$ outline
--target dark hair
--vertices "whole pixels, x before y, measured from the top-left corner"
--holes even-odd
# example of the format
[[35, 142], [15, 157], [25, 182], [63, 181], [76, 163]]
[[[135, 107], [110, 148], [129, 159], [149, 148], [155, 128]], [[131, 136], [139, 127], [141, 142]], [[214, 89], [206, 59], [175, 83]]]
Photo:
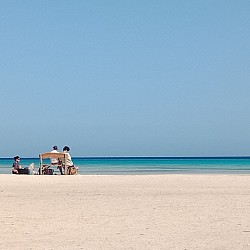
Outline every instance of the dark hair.
[[59, 148], [55, 145], [54, 147], [53, 145], [53, 149], [56, 150]]
[[63, 149], [63, 151], [70, 151], [70, 148], [67, 146], [66, 145]]
[[19, 159], [21, 158], [19, 156], [15, 156], [14, 158], [15, 162], [18, 158]]

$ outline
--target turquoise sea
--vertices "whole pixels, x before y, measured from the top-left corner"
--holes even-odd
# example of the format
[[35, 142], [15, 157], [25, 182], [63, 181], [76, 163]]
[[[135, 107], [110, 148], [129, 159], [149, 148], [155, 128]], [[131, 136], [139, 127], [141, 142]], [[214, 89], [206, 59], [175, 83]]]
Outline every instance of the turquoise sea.
[[[73, 158], [74, 163], [79, 169], [79, 173], [84, 175], [93, 174], [99, 175], [106, 174], [163, 174], [180, 173], [184, 174], [195, 173], [207, 173], [246, 174], [250, 174], [250, 157], [77, 157]], [[0, 174], [10, 174], [13, 161], [13, 158], [0, 158]], [[22, 158], [20, 164], [24, 167], [28, 166], [31, 162], [35, 163], [35, 170], [39, 169], [39, 158]], [[56, 170], [55, 173], [59, 173]]]

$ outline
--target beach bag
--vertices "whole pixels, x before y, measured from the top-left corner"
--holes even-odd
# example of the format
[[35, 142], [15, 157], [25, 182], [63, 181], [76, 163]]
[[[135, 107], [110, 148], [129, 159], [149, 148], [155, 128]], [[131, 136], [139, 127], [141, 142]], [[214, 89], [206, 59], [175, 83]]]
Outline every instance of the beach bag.
[[53, 175], [54, 170], [52, 169], [47, 168], [47, 169], [44, 170], [44, 175]]
[[67, 174], [70, 175], [76, 175], [78, 172], [78, 168], [75, 167], [75, 166], [71, 166], [67, 168]]
[[27, 176], [30, 172], [28, 168], [23, 168], [25, 169], [18, 169], [18, 174], [27, 174]]

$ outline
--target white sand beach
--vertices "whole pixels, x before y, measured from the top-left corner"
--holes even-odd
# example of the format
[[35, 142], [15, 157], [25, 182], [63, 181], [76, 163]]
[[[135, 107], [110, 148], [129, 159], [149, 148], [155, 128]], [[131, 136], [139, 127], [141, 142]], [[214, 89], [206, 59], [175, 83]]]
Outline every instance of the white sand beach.
[[184, 249], [230, 249], [235, 250], [250, 249], [250, 175], [190, 175], [122, 175], [104, 176], [100, 175], [56, 176], [36, 176], [0, 175], [0, 218], [0, 249]]

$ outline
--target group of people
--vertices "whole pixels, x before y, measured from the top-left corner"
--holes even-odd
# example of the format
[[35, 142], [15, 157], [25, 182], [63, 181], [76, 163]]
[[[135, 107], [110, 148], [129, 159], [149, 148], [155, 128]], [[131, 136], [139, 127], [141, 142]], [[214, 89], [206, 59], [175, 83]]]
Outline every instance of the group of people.
[[[38, 174], [38, 172], [35, 172], [34, 169], [34, 163], [32, 163], [27, 167], [23, 168], [20, 164], [20, 157], [15, 155], [14, 160], [12, 167], [12, 174]], [[65, 164], [69, 170], [70, 171], [72, 171], [72, 173], [76, 171], [77, 173], [77, 168], [75, 167], [70, 154], [69, 155], [70, 148], [67, 146], [66, 145], [63, 149], [63, 153], [67, 154], [66, 160]], [[63, 173], [62, 165], [59, 158], [51, 158], [50, 161], [51, 161], [51, 165], [57, 165], [59, 170], [62, 175]], [[57, 146], [53, 146], [51, 153], [59, 153], [58, 148]]]
[[[67, 156], [65, 164], [70, 170], [74, 168], [75, 168], [75, 167], [70, 154], [69, 155], [70, 148], [67, 146], [66, 145], [63, 149], [63, 153], [67, 154]], [[63, 175], [63, 172], [62, 167], [60, 163], [60, 159], [56, 158], [51, 158], [50, 161], [51, 159], [51, 164], [54, 165], [58, 165], [58, 169], [59, 169], [61, 174]], [[51, 152], [52, 153], [59, 153], [58, 148], [57, 146], [53, 146], [53, 148]]]

